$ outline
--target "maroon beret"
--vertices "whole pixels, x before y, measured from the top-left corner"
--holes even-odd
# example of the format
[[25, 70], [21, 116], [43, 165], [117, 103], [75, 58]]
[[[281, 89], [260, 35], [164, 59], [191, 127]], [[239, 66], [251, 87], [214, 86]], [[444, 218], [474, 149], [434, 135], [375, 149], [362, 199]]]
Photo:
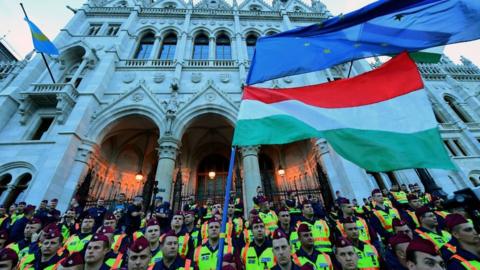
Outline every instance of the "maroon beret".
[[307, 204], [312, 204], [312, 201], [307, 199], [302, 202], [302, 207]]
[[107, 226], [101, 226], [97, 232], [97, 233], [102, 234], [113, 234], [114, 232], [114, 231], [113, 227]]
[[395, 227], [399, 227], [403, 226], [407, 224], [402, 218], [402, 220], [397, 218], [394, 218], [392, 222], [392, 226]]
[[335, 243], [335, 245], [337, 248], [341, 248], [345, 247], [352, 246], [352, 244], [347, 238], [343, 237], [339, 237]]
[[42, 224], [42, 221], [40, 219], [36, 218], [33, 218], [29, 220], [28, 224]]
[[301, 223], [298, 227], [297, 229], [297, 233], [309, 232], [311, 231], [310, 227], [306, 224], [305, 223]]
[[237, 269], [230, 264], [228, 264], [224, 266], [223, 265], [221, 269], [224, 270], [235, 270]]
[[174, 216], [183, 216], [183, 212], [181, 211], [176, 211], [174, 214]]
[[235, 261], [235, 259], [232, 253], [228, 253], [223, 256], [223, 261], [229, 263], [234, 263]]
[[169, 230], [169, 231], [165, 233], [162, 236], [161, 234], [160, 241], [162, 244], [164, 240], [168, 237], [175, 236], [173, 237], [178, 237], [174, 230]]
[[0, 250], [0, 262], [8, 261], [12, 261], [12, 265], [15, 266], [17, 263], [19, 258], [16, 252], [13, 250], [9, 248], [4, 248]]
[[251, 209], [249, 213], [252, 215], [259, 215], [259, 214], [258, 210], [254, 209], [252, 209], [252, 211]]
[[417, 200], [418, 198], [418, 196], [412, 193], [411, 193], [407, 195], [407, 199], [410, 201], [411, 200]]
[[257, 202], [259, 203], [263, 203], [268, 202], [267, 198], [264, 196], [261, 196], [257, 197]]
[[54, 231], [58, 231], [60, 230], [56, 224], [55, 223], [51, 223], [47, 225], [43, 228], [43, 232], [46, 234], [48, 234]]
[[106, 214], [104, 218], [104, 220], [116, 220], [116, 219], [115, 215], [114, 215], [110, 213], [108, 214]]
[[438, 256], [439, 254], [437, 251], [435, 246], [431, 241], [420, 238], [415, 238], [415, 239], [411, 241], [407, 248], [407, 253], [416, 251], [426, 253], [433, 256]]
[[142, 236], [133, 241], [129, 248], [132, 252], [139, 253], [146, 249], [147, 248], [149, 248], [149, 243], [147, 239], [143, 236]]
[[340, 205], [345, 204], [349, 204], [351, 203], [349, 199], [342, 197], [338, 199], [338, 204]]
[[83, 220], [88, 219], [93, 219], [95, 218], [91, 215], [88, 214], [84, 216], [83, 219]]
[[215, 217], [213, 217], [208, 220], [208, 224], [215, 223], [219, 223], [220, 225], [222, 221], [219, 219]]
[[399, 244], [406, 243], [410, 243], [412, 240], [409, 236], [403, 233], [398, 233], [391, 237], [390, 236], [389, 242], [392, 247], [394, 247]]
[[45, 239], [53, 239], [59, 237], [61, 237], [62, 236], [60, 231], [57, 227], [57, 229], [53, 229], [53, 228], [49, 230], [48, 231], [48, 232], [44, 234]]
[[159, 225], [158, 220], [156, 218], [152, 218], [148, 220], [146, 226], [146, 227]]
[[110, 241], [107, 236], [104, 236], [106, 235], [100, 233], [96, 233], [92, 238], [90, 241], [91, 242], [95, 242], [99, 241], [109, 244], [110, 242]]
[[342, 223], [345, 224], [356, 223], [356, 220], [352, 217], [347, 217], [342, 219]]
[[429, 212], [433, 212], [432, 211], [429, 207], [424, 205], [424, 206], [421, 207], [415, 210], [415, 213], [418, 219], [420, 219], [420, 217], [421, 217], [425, 214]]
[[60, 264], [64, 267], [71, 267], [81, 265], [85, 264], [84, 263], [84, 259], [81, 253], [79, 252], [74, 252], [64, 260]]
[[273, 233], [272, 238], [272, 240], [276, 240], [280, 239], [285, 238], [288, 240], [288, 238], [286, 234], [281, 230], [280, 229], [276, 229]]
[[300, 270], [313, 270], [315, 269], [312, 264], [308, 263], [304, 264], [304, 265], [300, 267]]
[[373, 189], [371, 193], [372, 197], [374, 194], [380, 193], [381, 195], [382, 193], [380, 189]]
[[260, 217], [256, 216], [254, 216], [251, 223], [252, 227], [254, 224], [264, 224], [262, 220], [261, 221]]
[[280, 207], [277, 211], [277, 215], [278, 214], [281, 212], [289, 212], [289, 209], [287, 207], [283, 206], [284, 207]]
[[195, 216], [195, 212], [190, 210], [186, 211], [183, 212], [184, 216], [188, 215], [192, 215]]
[[26, 214], [30, 214], [30, 213], [34, 212], [35, 208], [35, 206], [31, 205], [27, 205], [24, 209], [24, 213]]
[[460, 214], [454, 213], [455, 214], [451, 214], [447, 215], [444, 222], [445, 222], [445, 226], [451, 231], [455, 226], [462, 224], [468, 223], [468, 220]]

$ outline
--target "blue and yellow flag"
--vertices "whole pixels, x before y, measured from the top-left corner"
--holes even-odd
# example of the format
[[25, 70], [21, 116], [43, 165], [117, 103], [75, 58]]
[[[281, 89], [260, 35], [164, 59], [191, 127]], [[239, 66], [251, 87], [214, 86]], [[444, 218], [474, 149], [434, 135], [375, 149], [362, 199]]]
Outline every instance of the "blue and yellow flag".
[[394, 55], [404, 51], [415, 52], [438, 46], [480, 39], [480, 0], [380, 0], [351, 13], [333, 18], [321, 23], [295, 29], [270, 36], [261, 38], [257, 41], [256, 48], [247, 79], [247, 84], [251, 85], [282, 77], [317, 71], [350, 61], [378, 55]]
[[35, 50], [40, 53], [45, 53], [49, 55], [59, 55], [59, 51], [58, 50], [55, 46], [41, 31], [36, 25], [27, 18], [25, 18], [28, 24], [31, 31], [33, 43]]

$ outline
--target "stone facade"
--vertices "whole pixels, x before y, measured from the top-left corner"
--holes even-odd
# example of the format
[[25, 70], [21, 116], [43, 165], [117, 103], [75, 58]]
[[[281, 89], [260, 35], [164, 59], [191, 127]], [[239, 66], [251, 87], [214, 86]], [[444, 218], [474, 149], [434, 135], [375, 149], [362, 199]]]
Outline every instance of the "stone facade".
[[[64, 210], [74, 193], [86, 199], [104, 198], [112, 200], [120, 191], [131, 197], [137, 194], [150, 194], [153, 181], [158, 181], [158, 194], [178, 205], [178, 199], [195, 193], [199, 201], [209, 198], [222, 199], [234, 125], [252, 50], [258, 37], [325, 20], [331, 15], [320, 1], [314, 0], [308, 5], [299, 0], [275, 1], [270, 6], [261, 0], [249, 0], [231, 5], [221, 0], [203, 0], [195, 4], [178, 0], [143, 1], [137, 0], [108, 1], [90, 0], [80, 8], [54, 41], [62, 54], [57, 58], [47, 58], [58, 83], [53, 84], [39, 55], [0, 77], [0, 203], [27, 200], [32, 203], [56, 197], [60, 199], [59, 207]], [[388, 188], [393, 183], [415, 183], [421, 180], [413, 169], [372, 175], [338, 156], [324, 140], [308, 140], [282, 146], [253, 146], [240, 149], [235, 165], [234, 190], [242, 195], [249, 208], [257, 186], [262, 186], [267, 195], [276, 196], [289, 190], [320, 191], [324, 197], [338, 190], [346, 196], [359, 199], [369, 196], [371, 189], [378, 186]], [[419, 65], [444, 139], [453, 158], [460, 168], [458, 172], [428, 170], [436, 182], [446, 193], [480, 184], [480, 70], [465, 58], [459, 66], [445, 58], [439, 65]], [[262, 85], [270, 87], [284, 87], [325, 82], [347, 76], [350, 65], [344, 64], [324, 71], [274, 80]], [[365, 60], [353, 63], [352, 77], [372, 68]], [[277, 174], [281, 168], [285, 173]]]

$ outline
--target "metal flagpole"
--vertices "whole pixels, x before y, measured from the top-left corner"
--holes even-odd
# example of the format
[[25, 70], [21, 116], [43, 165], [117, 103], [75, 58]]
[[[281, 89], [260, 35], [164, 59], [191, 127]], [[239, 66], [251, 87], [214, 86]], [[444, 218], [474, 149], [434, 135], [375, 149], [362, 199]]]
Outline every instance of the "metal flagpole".
[[[43, 53], [40, 53], [46, 66], [50, 76], [54, 84], [56, 83], [51, 70], [45, 57]], [[26, 19], [29, 20], [28, 17], [28, 16], [24, 8], [23, 3], [20, 3], [20, 5], [24, 14]]]
[[232, 145], [231, 151], [229, 167], [225, 195], [224, 205], [223, 209], [220, 236], [220, 240], [218, 254], [216, 269], [221, 270], [222, 269], [223, 255], [226, 234], [225, 231], [226, 231], [227, 215], [230, 198], [230, 191], [232, 183], [232, 177], [236, 151], [236, 147]]
[[350, 66], [349, 71], [347, 77], [348, 78], [350, 78], [351, 73], [354, 61], [353, 60], [350, 62]]

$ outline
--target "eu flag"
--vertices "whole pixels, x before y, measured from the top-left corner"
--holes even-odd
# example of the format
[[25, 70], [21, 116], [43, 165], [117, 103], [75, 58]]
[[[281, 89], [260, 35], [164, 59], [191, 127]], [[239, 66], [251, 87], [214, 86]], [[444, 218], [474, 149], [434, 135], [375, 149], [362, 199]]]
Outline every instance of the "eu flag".
[[247, 79], [247, 84], [250, 85], [282, 77], [317, 71], [350, 61], [378, 55], [392, 55], [407, 51], [413, 52], [433, 47], [473, 40], [480, 38], [480, 0], [380, 0], [351, 13], [333, 18], [321, 23], [295, 29], [259, 39], [256, 48]]
[[59, 51], [58, 50], [55, 46], [41, 31], [36, 25], [27, 18], [25, 18], [29, 26], [32, 36], [33, 44], [36, 51], [40, 53], [45, 53], [49, 55], [59, 55]]

